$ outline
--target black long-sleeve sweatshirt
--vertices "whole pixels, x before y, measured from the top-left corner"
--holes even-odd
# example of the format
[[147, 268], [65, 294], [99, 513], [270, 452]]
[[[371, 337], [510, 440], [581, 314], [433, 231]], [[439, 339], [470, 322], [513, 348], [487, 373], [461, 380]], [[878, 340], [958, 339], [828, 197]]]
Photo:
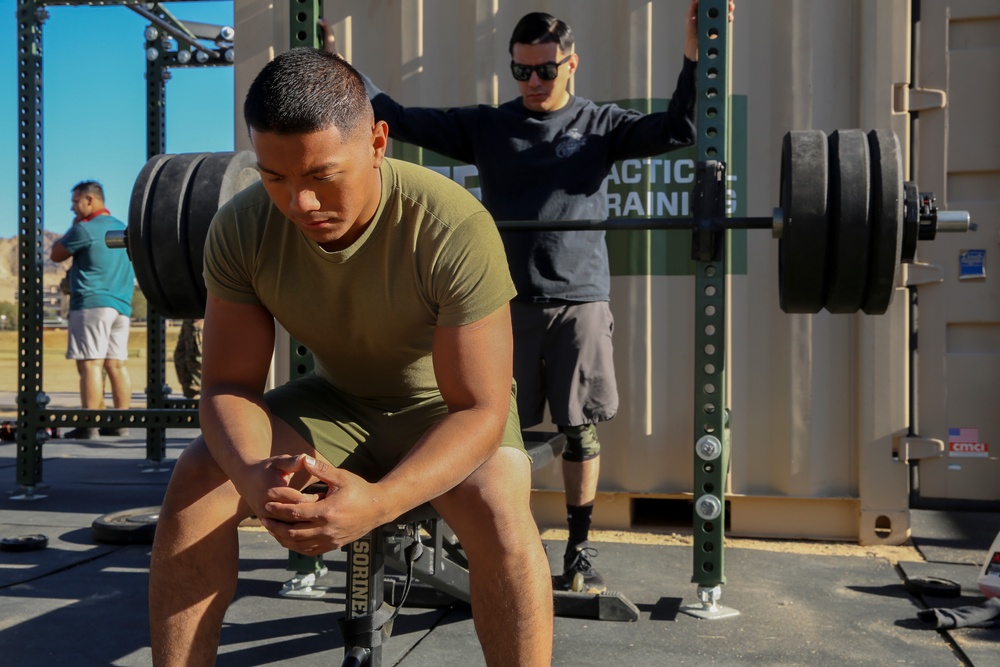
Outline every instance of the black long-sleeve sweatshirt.
[[[600, 105], [575, 95], [562, 109], [547, 113], [529, 112], [518, 98], [495, 107], [485, 105], [447, 109], [402, 106], [364, 77], [377, 119], [387, 122], [390, 137], [478, 166], [483, 203], [496, 220], [600, 220], [608, 218], [606, 179], [615, 161], [659, 155], [695, 142], [696, 64], [686, 58], [667, 111], [648, 115], [611, 104]], [[503, 239], [518, 300], [530, 302], [566, 301], [577, 302], [609, 300], [610, 276], [604, 231], [504, 232]]]

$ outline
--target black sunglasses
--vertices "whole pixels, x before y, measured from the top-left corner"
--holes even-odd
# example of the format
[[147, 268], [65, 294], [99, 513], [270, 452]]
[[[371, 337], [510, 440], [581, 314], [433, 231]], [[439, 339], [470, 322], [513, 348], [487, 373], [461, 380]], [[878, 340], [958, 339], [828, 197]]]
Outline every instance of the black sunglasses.
[[528, 81], [531, 77], [532, 72], [536, 72], [541, 80], [546, 81], [554, 80], [558, 74], [558, 68], [572, 57], [572, 53], [557, 63], [552, 61], [538, 65], [528, 65], [515, 63], [512, 59], [510, 65], [511, 71], [514, 79], [518, 81]]

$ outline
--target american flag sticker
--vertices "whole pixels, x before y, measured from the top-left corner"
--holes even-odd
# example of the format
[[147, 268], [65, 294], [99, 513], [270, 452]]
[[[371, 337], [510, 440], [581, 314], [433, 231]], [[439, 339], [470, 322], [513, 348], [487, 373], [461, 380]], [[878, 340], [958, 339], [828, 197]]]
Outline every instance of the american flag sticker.
[[979, 442], [978, 429], [974, 428], [949, 428], [949, 456], [954, 457], [980, 457], [985, 458], [989, 456], [989, 451], [988, 444], [984, 442]]

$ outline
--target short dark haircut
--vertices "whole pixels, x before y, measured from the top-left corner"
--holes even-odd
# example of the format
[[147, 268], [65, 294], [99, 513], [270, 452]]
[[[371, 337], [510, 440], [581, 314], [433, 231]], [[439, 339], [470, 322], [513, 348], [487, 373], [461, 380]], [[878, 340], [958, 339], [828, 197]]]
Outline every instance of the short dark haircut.
[[513, 47], [515, 43], [530, 45], [549, 43], [557, 43], [560, 49], [564, 54], [570, 52], [574, 45], [574, 38], [572, 30], [566, 23], [544, 12], [533, 12], [522, 17], [515, 27], [510, 40], [509, 49], [510, 54], [513, 55]]
[[362, 127], [371, 128], [374, 123], [374, 114], [360, 74], [348, 63], [339, 57], [318, 49], [299, 47], [279, 55], [262, 69], [249, 88], [244, 105], [244, 119], [249, 129], [280, 134], [306, 134], [335, 127], [345, 138]]
[[86, 180], [78, 183], [72, 188], [71, 192], [83, 196], [93, 196], [103, 201], [105, 200], [103, 188], [99, 182], [91, 180]]

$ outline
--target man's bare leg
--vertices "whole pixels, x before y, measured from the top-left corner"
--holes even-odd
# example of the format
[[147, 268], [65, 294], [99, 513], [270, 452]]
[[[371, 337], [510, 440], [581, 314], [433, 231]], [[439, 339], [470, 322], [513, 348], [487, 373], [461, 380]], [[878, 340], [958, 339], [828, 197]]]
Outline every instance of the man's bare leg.
[[114, 407], [117, 409], [129, 409], [131, 405], [131, 400], [132, 394], [130, 377], [125, 360], [107, 359], [104, 363], [104, 367], [110, 381]]
[[[238, 577], [238, 523], [252, 513], [208, 451], [203, 439], [199, 437], [184, 452], [175, 465], [157, 524], [150, 567], [150, 625], [154, 666], [198, 667], [215, 663], [224, 615], [234, 595]], [[272, 423], [274, 441], [283, 445], [273, 451], [273, 455], [306, 453], [316, 457], [316, 452], [287, 424], [275, 419]]]
[[203, 440], [199, 438], [187, 448], [176, 463], [157, 524], [150, 566], [150, 625], [154, 666], [214, 665], [224, 614], [235, 592], [238, 574], [238, 523], [249, 510], [209, 453]]
[[86, 360], [77, 360], [76, 363], [80, 379], [81, 407], [85, 409], [101, 409], [103, 401], [103, 367], [104, 361], [100, 359], [88, 359]]
[[475, 626], [488, 664], [492, 667], [502, 666], [521, 667], [550, 665], [553, 631], [553, 604], [548, 562], [530, 508], [530, 463], [523, 453], [510, 448], [502, 448], [461, 484], [432, 503], [458, 537], [469, 559], [471, 597]]

